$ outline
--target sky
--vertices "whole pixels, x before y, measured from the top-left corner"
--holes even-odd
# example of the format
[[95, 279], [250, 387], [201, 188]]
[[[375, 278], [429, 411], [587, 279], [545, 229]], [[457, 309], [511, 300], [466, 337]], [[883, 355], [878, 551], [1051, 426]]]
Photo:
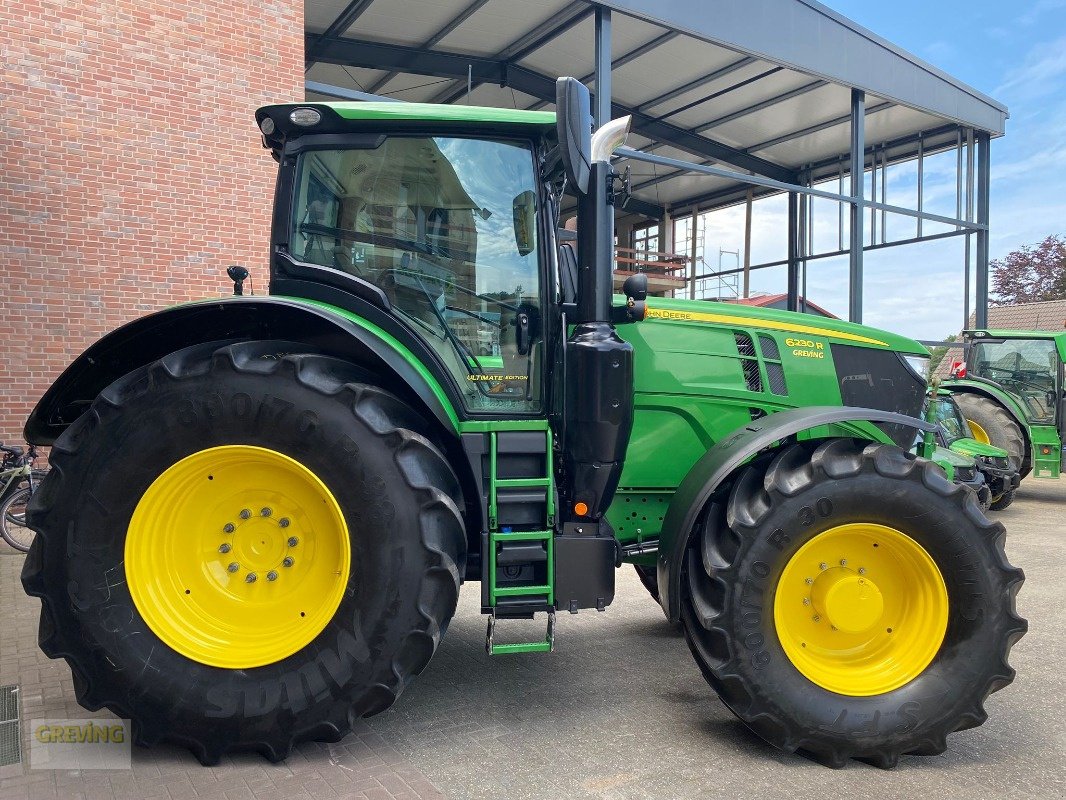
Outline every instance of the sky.
[[[992, 141], [992, 173], [990, 207], [990, 256], [994, 259], [1053, 234], [1066, 234], [1066, 0], [1025, 0], [1008, 3], [997, 0], [898, 0], [888, 5], [864, 0], [827, 0], [831, 8], [1008, 107], [1006, 136]], [[864, 323], [925, 339], [939, 339], [961, 328], [963, 316], [963, 246], [962, 237], [865, 253]], [[842, 317], [847, 317], [847, 259], [825, 259], [810, 264], [806, 296]], [[766, 200], [753, 216], [753, 263], [781, 258], [784, 197]], [[955, 200], [955, 153], [926, 162], [926, 208], [953, 216]], [[743, 209], [739, 207], [710, 218], [705, 243], [705, 260], [712, 269], [719, 264], [719, 248], [736, 251], [742, 243]], [[836, 210], [827, 203], [820, 210], [816, 199], [816, 247], [820, 250], [836, 249]], [[889, 171], [888, 202], [913, 207], [914, 176], [904, 168]], [[784, 270], [770, 269], [752, 274], [752, 291], [784, 292]], [[913, 222], [889, 216], [888, 235], [913, 236]], [[737, 257], [723, 253], [722, 267], [732, 267]]]

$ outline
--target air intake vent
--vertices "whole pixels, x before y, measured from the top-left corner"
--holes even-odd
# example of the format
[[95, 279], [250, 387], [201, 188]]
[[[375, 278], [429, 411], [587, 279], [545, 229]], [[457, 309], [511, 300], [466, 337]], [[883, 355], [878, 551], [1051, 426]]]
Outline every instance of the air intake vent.
[[759, 335], [760, 344], [764, 358], [777, 361], [780, 361], [780, 353], [776, 342], [772, 337], [765, 335]]
[[767, 377], [771, 394], [784, 396], [788, 394], [786, 381], [782, 365], [779, 363], [766, 362], [766, 367]]
[[756, 358], [756, 353], [752, 339], [747, 333], [735, 332], [734, 336], [738, 351], [741, 356], [751, 358]]
[[753, 341], [747, 333], [735, 332], [734, 337], [738, 352], [741, 357], [741, 364], [747, 389], [753, 392], [762, 392], [760, 372]]

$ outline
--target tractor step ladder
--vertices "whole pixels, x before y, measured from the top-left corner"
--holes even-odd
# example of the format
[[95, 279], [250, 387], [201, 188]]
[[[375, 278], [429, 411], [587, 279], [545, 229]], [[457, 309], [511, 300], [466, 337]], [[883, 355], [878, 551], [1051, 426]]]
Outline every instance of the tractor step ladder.
[[[486, 634], [486, 651], [491, 655], [554, 651], [555, 626], [554, 537], [555, 512], [553, 489], [552, 440], [550, 430], [546, 431], [545, 476], [513, 478], [498, 478], [499, 454], [497, 432], [490, 433], [489, 470], [488, 590], [488, 602], [491, 607]], [[547, 611], [548, 617], [546, 633], [543, 640], [532, 642], [506, 643], [493, 643], [497, 619], [497, 604], [501, 599], [507, 602], [525, 602]], [[498, 578], [498, 550], [522, 543], [543, 544], [546, 559], [544, 583], [500, 586]], [[540, 490], [544, 492], [545, 517], [543, 529], [514, 531], [511, 526], [499, 525], [501, 490]]]

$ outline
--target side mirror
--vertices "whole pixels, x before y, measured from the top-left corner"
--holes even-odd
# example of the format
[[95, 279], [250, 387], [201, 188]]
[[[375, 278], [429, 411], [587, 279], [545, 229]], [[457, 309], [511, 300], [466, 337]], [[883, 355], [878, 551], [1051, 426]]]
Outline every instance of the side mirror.
[[243, 283], [249, 276], [249, 272], [245, 267], [238, 265], [230, 265], [226, 271], [228, 276], [234, 283], [234, 288], [233, 295], [238, 296], [243, 295]]
[[623, 284], [623, 292], [626, 297], [636, 301], [643, 301], [647, 299], [648, 281], [647, 275], [643, 273], [638, 273], [628, 277]]
[[570, 76], [557, 79], [556, 90], [556, 127], [562, 161], [567, 179], [576, 192], [583, 195], [587, 192], [591, 167], [591, 108], [589, 90], [579, 81]]
[[527, 190], [514, 197], [512, 202], [513, 220], [513, 226], [517, 250], [521, 256], [525, 256], [533, 251], [535, 236], [535, 210], [536, 194], [531, 190]]
[[616, 324], [623, 324], [642, 321], [646, 314], [646, 305], [645, 301], [647, 297], [648, 281], [647, 275], [643, 273], [638, 273], [628, 277], [623, 284], [622, 290], [627, 299], [626, 305], [621, 307], [612, 307], [611, 314], [611, 321]]

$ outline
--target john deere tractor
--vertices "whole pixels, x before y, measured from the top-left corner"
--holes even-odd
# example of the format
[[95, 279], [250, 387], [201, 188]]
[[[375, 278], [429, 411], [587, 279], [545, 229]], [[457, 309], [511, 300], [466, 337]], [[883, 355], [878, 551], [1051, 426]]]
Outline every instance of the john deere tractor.
[[927, 402], [926, 419], [936, 424], [935, 441], [935, 453], [929, 456], [944, 468], [949, 477], [957, 481], [970, 484], [977, 492], [983, 508], [998, 511], [1007, 508], [1012, 502], [1021, 478], [1018, 470], [1011, 465], [1008, 451], [974, 438], [972, 430], [951, 392], [938, 388], [938, 379], [935, 378]]
[[964, 359], [952, 365], [952, 375], [942, 386], [953, 393], [976, 439], [1007, 450], [1012, 467], [1019, 470], [1023, 479], [1031, 473], [1037, 478], [1058, 478], [1061, 472], [1063, 446], [1066, 441], [1066, 380], [1063, 373], [1066, 360], [1066, 332], [971, 330], [963, 333]]
[[[556, 113], [394, 103], [304, 103], [261, 108], [255, 120], [279, 168], [271, 239], [269, 295], [202, 300], [143, 317], [97, 341], [49, 389], [26, 424], [28, 441], [51, 446], [52, 469], [29, 510], [37, 537], [22, 574], [25, 589], [42, 600], [40, 647], [68, 660], [80, 703], [131, 718], [137, 743], [177, 742], [211, 765], [228, 751], [252, 750], [282, 760], [297, 741], [341, 739], [356, 718], [385, 711], [439, 649], [464, 581], [479, 583], [490, 655], [548, 651], [555, 646], [556, 613], [606, 609], [613, 600], [616, 569], [625, 561], [653, 565], [662, 608], [684, 630], [698, 667], [736, 715], [771, 744], [839, 767], [853, 757], [890, 767], [905, 753], [941, 753], [948, 733], [981, 724], [988, 695], [1012, 682], [1008, 650], [1027, 628], [1013, 606], [1023, 576], [1003, 555], [1004, 528], [984, 518], [971, 491], [950, 482], [935, 464], [909, 454], [925, 392], [923, 347], [909, 339], [848, 323], [731, 305], [648, 298], [640, 277], [612, 298], [613, 208], [622, 191], [610, 157], [626, 135], [626, 119], [591, 130], [588, 93], [576, 80], [560, 80]], [[564, 195], [577, 200], [576, 249], [557, 233]], [[514, 642], [515, 618], [545, 620], [543, 639]], [[231, 268], [237, 293], [246, 272]]]

